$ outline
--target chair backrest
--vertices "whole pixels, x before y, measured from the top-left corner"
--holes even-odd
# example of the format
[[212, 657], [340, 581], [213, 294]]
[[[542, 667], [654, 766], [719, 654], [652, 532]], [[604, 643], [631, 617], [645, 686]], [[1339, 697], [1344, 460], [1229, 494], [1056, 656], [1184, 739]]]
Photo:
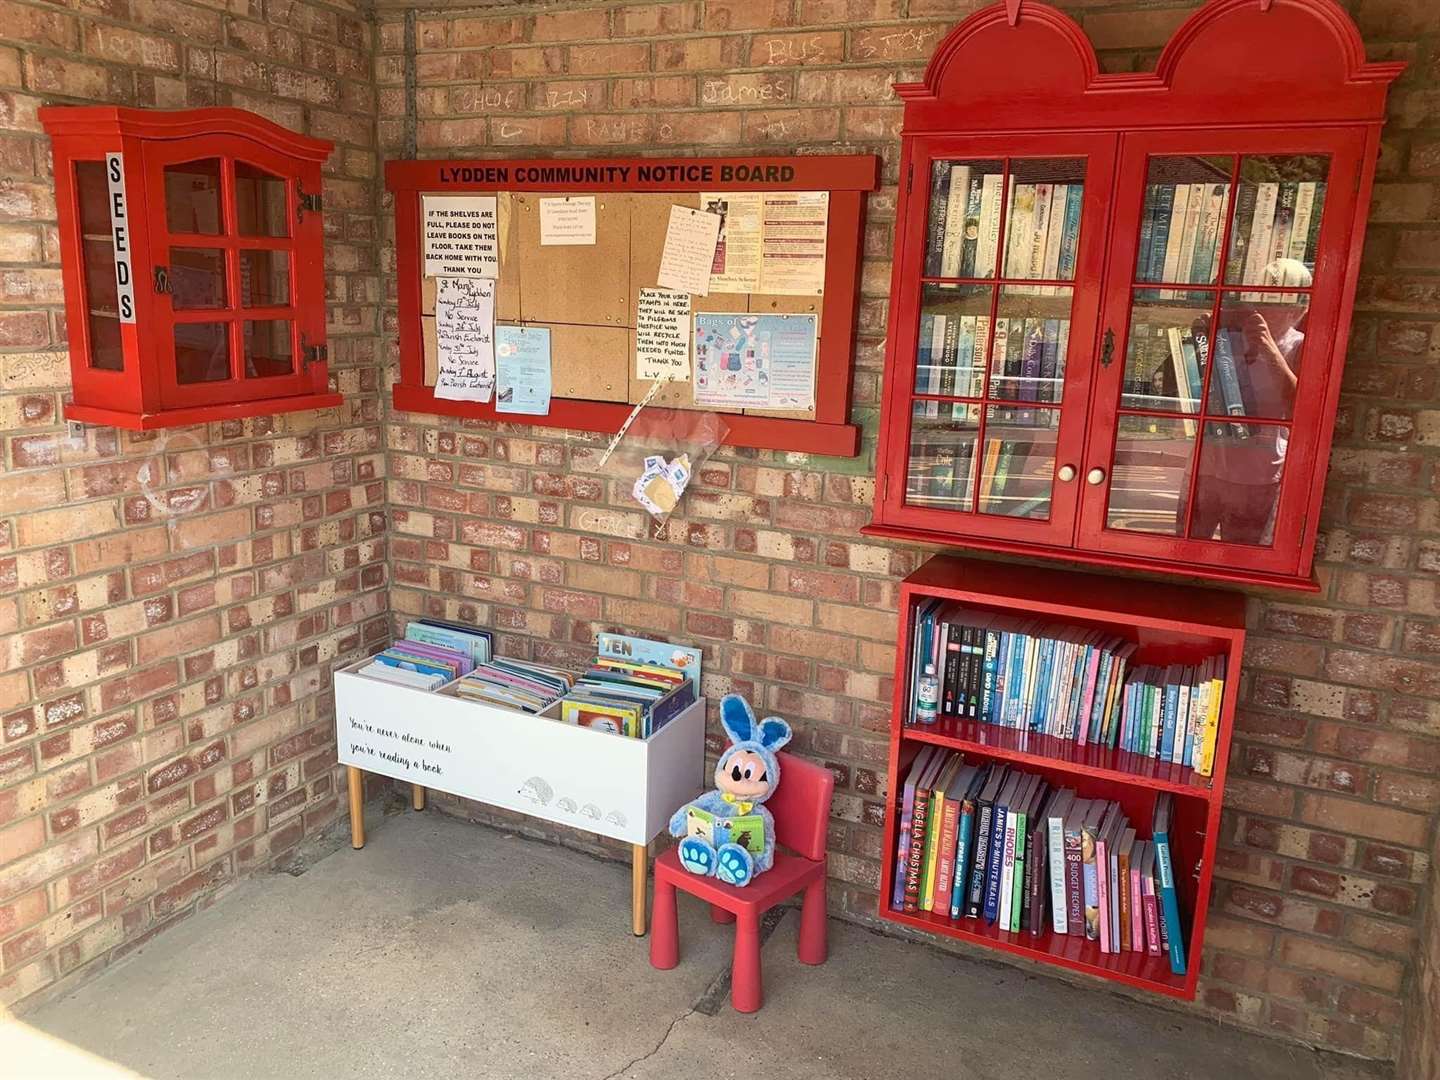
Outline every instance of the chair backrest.
[[835, 780], [829, 769], [782, 751], [776, 755], [781, 769], [781, 780], [778, 790], [765, 804], [774, 817], [778, 843], [807, 858], [818, 861], [825, 856], [828, 824]]

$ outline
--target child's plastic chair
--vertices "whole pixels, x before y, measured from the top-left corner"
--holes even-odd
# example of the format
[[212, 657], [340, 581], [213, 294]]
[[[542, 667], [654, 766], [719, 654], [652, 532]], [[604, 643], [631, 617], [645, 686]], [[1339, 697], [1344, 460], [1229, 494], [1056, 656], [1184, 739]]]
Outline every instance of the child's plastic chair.
[[765, 803], [775, 821], [777, 847], [773, 866], [740, 889], [687, 871], [680, 865], [674, 847], [656, 859], [654, 870], [654, 896], [650, 962], [657, 969], [674, 969], [679, 959], [677, 888], [711, 904], [712, 919], [718, 923], [737, 922], [732, 965], [732, 1005], [738, 1013], [756, 1012], [762, 1003], [759, 925], [763, 912], [803, 890], [797, 959], [813, 966], [824, 962], [827, 955], [826, 877], [827, 873], [826, 838], [835, 776], [827, 769], [781, 751], [778, 755], [783, 779], [775, 795]]

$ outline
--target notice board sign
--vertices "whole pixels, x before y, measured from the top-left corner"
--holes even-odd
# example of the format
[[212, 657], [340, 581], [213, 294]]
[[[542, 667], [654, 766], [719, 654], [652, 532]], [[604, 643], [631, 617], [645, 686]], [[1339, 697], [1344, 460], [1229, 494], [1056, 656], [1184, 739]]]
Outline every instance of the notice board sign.
[[[859, 452], [859, 429], [849, 419], [865, 193], [879, 188], [879, 159], [872, 155], [735, 158], [638, 158], [388, 162], [385, 181], [394, 198], [401, 376], [393, 391], [395, 407], [409, 411], [613, 433], [660, 379], [655, 404], [726, 413], [728, 444], [844, 456]], [[552, 398], [545, 414], [500, 413], [493, 402], [438, 397], [439, 353], [435, 326], [438, 279], [459, 271], [495, 279], [495, 326], [547, 328], [551, 340]], [[721, 215], [707, 293], [688, 296], [691, 315], [684, 330], [655, 326], [653, 316], [671, 220], [676, 215]], [[701, 315], [728, 316], [762, 348], [785, 346], [776, 360], [742, 350], [700, 385], [692, 340]], [[660, 357], [684, 339], [687, 357]], [[778, 370], [787, 382], [772, 394], [767, 387]], [[745, 382], [748, 376], [767, 384], [764, 393]], [[493, 249], [493, 267], [480, 263]]]

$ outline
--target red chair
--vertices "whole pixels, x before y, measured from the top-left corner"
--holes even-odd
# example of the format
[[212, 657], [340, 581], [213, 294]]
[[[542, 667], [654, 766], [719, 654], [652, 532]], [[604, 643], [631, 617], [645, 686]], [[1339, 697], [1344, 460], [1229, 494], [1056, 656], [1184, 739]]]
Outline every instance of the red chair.
[[777, 845], [773, 867], [740, 889], [687, 871], [680, 864], [674, 847], [655, 861], [653, 916], [650, 961], [654, 968], [666, 970], [676, 967], [679, 959], [677, 888], [711, 904], [712, 919], [718, 923], [737, 922], [732, 968], [732, 1005], [738, 1013], [756, 1012], [762, 1003], [759, 925], [764, 911], [804, 890], [797, 951], [800, 962], [818, 966], [827, 957], [826, 890], [826, 838], [835, 778], [829, 770], [781, 751], [778, 755], [782, 779], [777, 793], [765, 803], [775, 821]]

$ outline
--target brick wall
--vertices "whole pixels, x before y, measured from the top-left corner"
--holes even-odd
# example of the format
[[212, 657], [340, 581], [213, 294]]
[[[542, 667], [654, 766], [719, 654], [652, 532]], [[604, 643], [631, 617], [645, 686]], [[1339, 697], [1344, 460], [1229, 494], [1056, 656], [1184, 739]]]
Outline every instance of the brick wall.
[[[372, 24], [350, 7], [286, 0], [114, 0], [65, 6], [0, 0], [0, 1007], [47, 994], [123, 954], [212, 899], [240, 875], [265, 865], [341, 812], [331, 725], [329, 665], [385, 633], [384, 469], [376, 363], [378, 301]], [[98, 427], [66, 429], [60, 408], [69, 386], [49, 147], [35, 116], [39, 104], [98, 102], [161, 107], [236, 105], [339, 144], [327, 167], [326, 216], [331, 373], [347, 400], [342, 408], [139, 435]]]
[[[1440, 440], [1440, 103], [1440, 9], [1430, 0], [1352, 0], [1372, 58], [1404, 57], [1414, 64], [1393, 94], [1331, 476], [1320, 557], [1325, 591], [1318, 598], [1256, 596], [1201, 997], [1195, 1008], [1266, 1031], [1379, 1058], [1395, 1057], [1411, 960], [1419, 951], [1440, 780], [1440, 537], [1436, 523], [1436, 445]], [[477, 619], [500, 630], [505, 648], [560, 662], [581, 662], [597, 629], [619, 626], [703, 644], [712, 696], [734, 688], [795, 723], [799, 751], [831, 764], [839, 780], [831, 839], [834, 908], [857, 921], [875, 919], [897, 579], [927, 557], [926, 550], [859, 539], [873, 493], [872, 445], [857, 462], [733, 450], [713, 459], [665, 541], [647, 539], [645, 518], [595, 465], [597, 440], [556, 431], [474, 425], [401, 414], [388, 424], [394, 620], [425, 611]], [[386, 156], [874, 151], [886, 160], [886, 188], [870, 200], [854, 409], [873, 440], [892, 237], [899, 110], [889, 84], [916, 77], [940, 36], [973, 6], [966, 0], [679, 0], [667, 3], [502, 3], [412, 12], [385, 3], [378, 13], [379, 139]], [[1195, 3], [1067, 0], [1111, 70], [1145, 67]]]
[[1401, 1054], [1398, 1073], [1402, 1080], [1440, 1080], [1440, 1000], [1440, 860], [1440, 835], [1431, 851], [1431, 878], [1419, 949], [1416, 953], [1405, 1026], [1401, 1036]]

